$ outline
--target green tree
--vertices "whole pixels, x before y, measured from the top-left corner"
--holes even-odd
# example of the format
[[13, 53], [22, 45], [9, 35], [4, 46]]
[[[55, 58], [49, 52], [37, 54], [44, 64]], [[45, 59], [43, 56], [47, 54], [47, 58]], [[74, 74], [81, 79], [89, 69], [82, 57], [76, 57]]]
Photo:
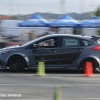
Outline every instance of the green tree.
[[100, 5], [94, 13], [95, 16], [98, 17], [100, 16]]
[[[97, 17], [100, 17], [100, 5], [95, 12], [94, 11], [94, 15]], [[97, 31], [98, 35], [100, 35], [100, 27]]]

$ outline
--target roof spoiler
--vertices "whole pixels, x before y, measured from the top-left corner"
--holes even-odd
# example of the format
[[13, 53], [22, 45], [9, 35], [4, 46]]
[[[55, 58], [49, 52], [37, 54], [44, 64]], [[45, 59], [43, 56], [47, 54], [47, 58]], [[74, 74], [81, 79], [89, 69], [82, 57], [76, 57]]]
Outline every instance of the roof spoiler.
[[100, 38], [100, 36], [91, 36], [92, 38], [91, 39], [95, 41], [99, 40]]

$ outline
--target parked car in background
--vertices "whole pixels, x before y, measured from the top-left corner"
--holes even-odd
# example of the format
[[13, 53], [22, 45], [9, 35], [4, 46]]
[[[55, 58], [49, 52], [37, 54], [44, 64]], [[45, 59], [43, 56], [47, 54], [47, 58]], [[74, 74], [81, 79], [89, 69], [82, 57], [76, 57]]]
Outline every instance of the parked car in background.
[[94, 36], [84, 36], [78, 35], [60, 34], [54, 34], [52, 35], [47, 35], [36, 39], [26, 43], [22, 45], [13, 46], [5, 48], [0, 49], [0, 65], [2, 68], [6, 68], [8, 67], [13, 71], [21, 71], [25, 68], [30, 69], [37, 69], [38, 63], [39, 62], [44, 62], [46, 70], [47, 69], [57, 69], [55, 70], [62, 69], [79, 69], [84, 70], [85, 68], [85, 63], [88, 61], [92, 62], [94, 72], [95, 70], [100, 71], [100, 37]]

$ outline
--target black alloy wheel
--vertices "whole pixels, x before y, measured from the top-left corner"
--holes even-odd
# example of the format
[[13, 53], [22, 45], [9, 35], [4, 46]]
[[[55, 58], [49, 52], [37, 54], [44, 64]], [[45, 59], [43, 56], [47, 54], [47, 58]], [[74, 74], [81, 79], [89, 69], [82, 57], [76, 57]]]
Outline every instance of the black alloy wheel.
[[85, 59], [81, 62], [80, 67], [82, 71], [85, 71], [85, 68], [86, 62], [91, 62], [92, 64], [93, 72], [96, 72], [97, 65], [97, 61], [93, 59]]
[[8, 66], [11, 70], [16, 72], [21, 71], [23, 71], [25, 67], [26, 63], [25, 65], [25, 61], [24, 58], [23, 58], [19, 56], [14, 56], [10, 58], [8, 62]]

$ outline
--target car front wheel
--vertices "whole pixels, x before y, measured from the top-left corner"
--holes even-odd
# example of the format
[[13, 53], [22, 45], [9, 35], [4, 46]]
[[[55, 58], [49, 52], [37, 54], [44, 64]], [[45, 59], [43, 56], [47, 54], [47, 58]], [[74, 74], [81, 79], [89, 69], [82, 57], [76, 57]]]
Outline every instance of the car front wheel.
[[14, 56], [10, 58], [8, 62], [8, 66], [11, 70], [16, 72], [21, 71], [23, 71], [25, 67], [25, 62], [23, 58], [19, 56]]

